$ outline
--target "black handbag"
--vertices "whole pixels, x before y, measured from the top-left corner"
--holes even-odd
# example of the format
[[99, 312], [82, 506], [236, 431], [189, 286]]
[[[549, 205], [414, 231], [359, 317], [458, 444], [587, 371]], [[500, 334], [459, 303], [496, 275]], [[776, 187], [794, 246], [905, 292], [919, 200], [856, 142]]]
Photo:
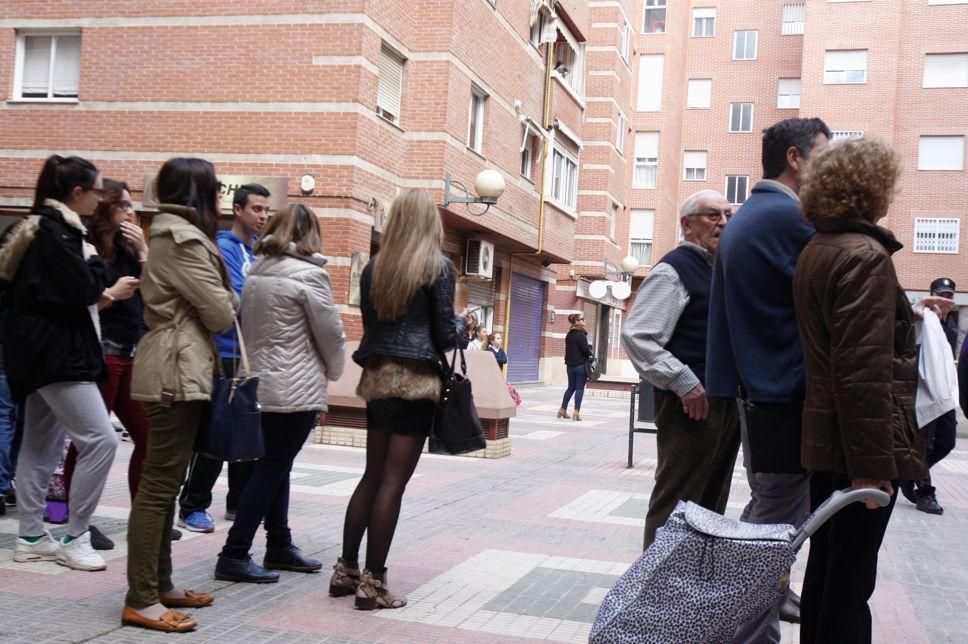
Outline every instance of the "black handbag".
[[600, 375], [598, 361], [593, 355], [586, 362], [584, 366], [585, 370], [586, 379], [590, 381], [597, 381]]
[[241, 364], [233, 360], [233, 373], [228, 377], [224, 372], [221, 361], [216, 351], [216, 371], [210, 403], [208, 407], [208, 422], [203, 424], [196, 441], [196, 452], [226, 462], [240, 462], [257, 460], [265, 456], [264, 438], [261, 426], [261, 409], [257, 396], [259, 379], [251, 372], [240, 327], [236, 321], [235, 326], [241, 357]]
[[[440, 401], [437, 406], [430, 438], [429, 451], [457, 455], [479, 450], [486, 448], [486, 441], [473, 398], [471, 382], [467, 377], [467, 368], [463, 350], [456, 347], [449, 365], [446, 356], [442, 356], [442, 385]], [[456, 361], [459, 352], [461, 373], [456, 373]]]

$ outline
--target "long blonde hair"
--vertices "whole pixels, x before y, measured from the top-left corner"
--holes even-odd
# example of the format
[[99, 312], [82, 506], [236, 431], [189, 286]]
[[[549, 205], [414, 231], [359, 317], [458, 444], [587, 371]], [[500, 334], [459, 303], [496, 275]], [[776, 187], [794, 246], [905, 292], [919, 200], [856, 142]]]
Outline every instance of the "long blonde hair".
[[397, 197], [391, 204], [383, 233], [380, 250], [374, 259], [374, 263], [370, 296], [379, 318], [385, 321], [397, 319], [405, 314], [415, 293], [420, 286], [431, 283], [444, 273], [447, 265], [442, 253], [443, 227], [436, 205], [425, 191], [417, 189], [408, 189]]

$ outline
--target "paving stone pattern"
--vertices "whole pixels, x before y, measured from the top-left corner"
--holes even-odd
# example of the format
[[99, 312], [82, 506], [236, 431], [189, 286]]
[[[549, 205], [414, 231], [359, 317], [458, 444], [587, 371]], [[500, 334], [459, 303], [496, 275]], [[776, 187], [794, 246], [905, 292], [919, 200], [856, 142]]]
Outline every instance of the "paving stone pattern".
[[[539, 641], [584, 642], [601, 598], [640, 552], [643, 520], [655, 468], [655, 437], [635, 435], [635, 468], [626, 469], [627, 400], [587, 395], [580, 422], [555, 419], [560, 391], [557, 387], [522, 387], [524, 403], [511, 423], [512, 456], [495, 461], [425, 454], [407, 491], [396, 539], [388, 561], [390, 588], [411, 600], [406, 609], [368, 613], [352, 610], [352, 598], [334, 599], [327, 596], [328, 569], [340, 552], [342, 522], [348, 497], [365, 464], [362, 449], [308, 444], [298, 459], [292, 476], [291, 524], [298, 546], [327, 562], [323, 574], [283, 573], [280, 583], [260, 586], [215, 581], [211, 572], [229, 526], [222, 518], [226, 480], [220, 478], [215, 494], [216, 533], [205, 535], [190, 533], [174, 544], [175, 582], [181, 586], [215, 593], [215, 605], [194, 611], [201, 625], [195, 633], [177, 636], [120, 626], [119, 619], [125, 591], [125, 522], [129, 506], [126, 473], [131, 444], [122, 444], [94, 522], [118, 544], [106, 554], [109, 570], [97, 573], [76, 572], [52, 563], [17, 564], [11, 561], [17, 526], [16, 507], [0, 518], [0, 642], [36, 644], [42, 642], [324, 642], [344, 644], [458, 642], [465, 644]], [[872, 602], [875, 642], [911, 644], [965, 642], [968, 631], [968, 451], [957, 450], [936, 468], [935, 481], [946, 512], [941, 518], [917, 512], [911, 504], [899, 499], [881, 554], [878, 587]], [[741, 464], [734, 474], [728, 515], [737, 517], [749, 494]], [[801, 584], [807, 551], [802, 553], [792, 574], [795, 588]], [[784, 624], [783, 642], [798, 642], [797, 628]], [[259, 534], [252, 556], [261, 561], [265, 539]], [[62, 536], [64, 526], [52, 526], [53, 535]]]

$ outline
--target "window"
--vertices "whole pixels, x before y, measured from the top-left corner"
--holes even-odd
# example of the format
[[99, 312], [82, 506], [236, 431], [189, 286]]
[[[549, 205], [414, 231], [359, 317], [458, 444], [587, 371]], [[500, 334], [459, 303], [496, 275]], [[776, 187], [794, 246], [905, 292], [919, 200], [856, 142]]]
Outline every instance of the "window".
[[578, 168], [578, 161], [577, 152], [564, 145], [559, 139], [555, 144], [552, 156], [552, 197], [560, 205], [573, 210], [577, 204]]
[[788, 4], [783, 6], [781, 34], [786, 35], [801, 35], [804, 33], [805, 11], [805, 4]]
[[645, 4], [644, 19], [642, 33], [648, 34], [655, 33], [665, 33], [665, 27], [667, 0], [645, 0]]
[[757, 42], [758, 32], [753, 29], [748, 31], [738, 31], [734, 32], [734, 39], [733, 60], [755, 60], [757, 56]]
[[704, 109], [709, 108], [711, 104], [711, 99], [712, 79], [688, 79], [687, 100], [687, 108]]
[[635, 138], [633, 177], [632, 188], [655, 189], [657, 181], [659, 132], [637, 132]]
[[712, 7], [696, 8], [693, 11], [693, 26], [692, 37], [713, 37], [715, 34], [715, 28], [716, 8]]
[[535, 148], [539, 138], [533, 133], [529, 127], [526, 126], [521, 148], [521, 167], [520, 171], [522, 176], [530, 180], [532, 179], [533, 171], [533, 165], [535, 157]]
[[778, 95], [777, 108], [782, 109], [798, 109], [800, 106], [801, 90], [801, 79], [797, 78], [793, 79], [784, 79], [780, 78], [778, 85]]
[[964, 170], [964, 136], [921, 136], [919, 145], [918, 170]]
[[949, 53], [947, 54], [926, 54], [925, 59], [923, 82], [923, 87], [928, 88], [963, 87], [968, 87], [968, 53]]
[[619, 112], [616, 123], [615, 140], [615, 146], [620, 155], [624, 156], [625, 140], [625, 136], [628, 125], [627, 124], [627, 119], [623, 113]]
[[864, 134], [864, 131], [847, 131], [835, 130], [831, 132], [831, 136], [830, 140], [832, 143], [846, 140], [863, 138]]
[[914, 253], [958, 254], [959, 239], [960, 218], [915, 218], [914, 245]]
[[467, 141], [467, 147], [480, 154], [482, 151], [482, 145], [484, 118], [484, 108], [486, 97], [486, 93], [475, 85], [472, 84], [469, 111]]
[[824, 84], [861, 84], [866, 83], [866, 79], [868, 56], [867, 50], [830, 50], [825, 52], [824, 61]]
[[559, 24], [558, 38], [554, 47], [555, 64], [554, 69], [556, 74], [579, 95], [583, 94], [584, 67], [584, 44], [577, 41], [563, 24]]
[[543, 42], [543, 38], [548, 24], [548, 15], [543, 11], [539, 10], [537, 16], [530, 29], [530, 40], [533, 46], [538, 47]]
[[631, 29], [631, 25], [623, 17], [620, 29], [621, 33], [621, 38], [619, 51], [621, 56], [627, 64], [629, 61], [629, 54], [631, 46], [631, 40], [632, 36]]
[[753, 103], [732, 103], [730, 107], [730, 117], [729, 132], [752, 132], [752, 123]]
[[655, 55], [639, 55], [638, 89], [636, 110], [642, 112], [656, 112], [661, 110], [664, 63], [664, 55], [659, 54]]
[[620, 216], [623, 208], [618, 204], [612, 203], [610, 210], [609, 238], [614, 241], [616, 237], [617, 221]]
[[685, 151], [683, 163], [684, 169], [684, 174], [683, 179], [687, 181], [705, 181], [706, 177], [707, 155], [707, 151]]
[[744, 203], [748, 196], [749, 176], [726, 176], [726, 197], [730, 204], [737, 205]]
[[72, 32], [18, 33], [16, 44], [15, 88], [14, 97], [20, 99], [72, 100], [78, 97], [79, 86], [81, 37], [78, 31]]
[[629, 255], [635, 257], [640, 266], [651, 266], [655, 211], [642, 209], [633, 209], [630, 214], [629, 233]]
[[398, 124], [401, 112], [401, 103], [404, 61], [400, 56], [384, 45], [380, 52], [377, 104], [377, 113], [393, 123]]

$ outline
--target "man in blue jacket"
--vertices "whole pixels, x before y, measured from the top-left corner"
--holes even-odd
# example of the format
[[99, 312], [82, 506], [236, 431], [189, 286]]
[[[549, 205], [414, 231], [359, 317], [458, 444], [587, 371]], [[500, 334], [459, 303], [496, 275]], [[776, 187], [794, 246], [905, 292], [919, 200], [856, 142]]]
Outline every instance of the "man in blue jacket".
[[[800, 177], [810, 155], [826, 145], [831, 132], [819, 118], [783, 120], [764, 131], [762, 146], [764, 176], [722, 234], [715, 264], [710, 299], [706, 367], [706, 390], [709, 397], [736, 399], [739, 405], [742, 448], [752, 497], [741, 516], [746, 522], [800, 524], [810, 512], [809, 475], [800, 467], [800, 423], [805, 388], [804, 361], [794, 310], [792, 283], [798, 256], [815, 231], [802, 216], [798, 196]], [[779, 642], [779, 613], [782, 605], [785, 619], [798, 622], [797, 598], [792, 593], [785, 605], [783, 598], [772, 608], [737, 631], [735, 642]]]
[[[218, 230], [216, 241], [233, 288], [240, 297], [244, 281], [255, 258], [252, 248], [269, 215], [269, 190], [259, 184], [247, 184], [235, 189], [233, 200], [234, 221], [231, 230]], [[214, 522], [208, 510], [212, 502], [212, 490], [222, 469], [222, 461], [196, 453], [189, 467], [188, 475], [179, 498], [179, 515], [178, 524], [191, 532], [214, 532]], [[236, 507], [252, 468], [252, 463], [229, 463], [229, 488], [226, 500], [225, 519], [234, 520]], [[230, 377], [240, 356], [236, 333], [233, 329], [216, 337], [216, 345], [223, 364], [224, 373]]]

